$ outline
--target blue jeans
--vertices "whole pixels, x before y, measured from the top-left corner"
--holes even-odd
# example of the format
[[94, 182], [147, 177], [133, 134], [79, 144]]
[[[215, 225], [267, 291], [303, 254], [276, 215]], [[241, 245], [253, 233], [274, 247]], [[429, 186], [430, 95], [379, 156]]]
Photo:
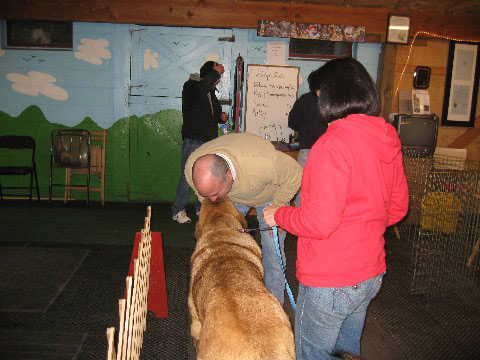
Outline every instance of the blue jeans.
[[[184, 174], [185, 166], [187, 160], [191, 153], [201, 146], [205, 142], [201, 141], [188, 139], [184, 139], [182, 144], [181, 165], [181, 175], [177, 184], [175, 200], [171, 208], [172, 216], [183, 210], [185, 210], [189, 200], [190, 194], [190, 187], [187, 182]], [[200, 204], [197, 199], [195, 206], [197, 212], [200, 208]]]
[[[306, 164], [309, 154], [311, 149], [300, 149], [297, 158], [297, 162], [304, 168]], [[296, 207], [300, 207], [301, 201], [301, 188], [297, 193], [292, 201], [292, 205]]]
[[311, 287], [299, 284], [295, 322], [296, 360], [314, 360], [332, 359], [332, 354], [337, 352], [344, 353], [350, 353], [354, 355], [360, 355], [360, 341], [363, 330], [367, 307], [371, 301], [377, 294], [381, 286], [383, 278], [382, 274], [353, 286], [334, 288]]
[[[263, 263], [265, 277], [264, 278], [265, 286], [279, 301], [283, 306], [284, 300], [285, 280], [283, 272], [279, 262], [274, 240], [269, 231], [260, 231], [262, 251], [262, 265]], [[272, 203], [268, 202], [257, 206], [255, 206], [259, 227], [263, 228], [267, 227], [263, 216], [264, 208]], [[284, 241], [287, 233], [279, 228], [278, 234], [278, 238], [281, 250], [284, 266], [286, 266], [286, 263], [284, 249]], [[246, 205], [236, 203], [235, 205], [238, 211], [245, 216], [251, 207]]]

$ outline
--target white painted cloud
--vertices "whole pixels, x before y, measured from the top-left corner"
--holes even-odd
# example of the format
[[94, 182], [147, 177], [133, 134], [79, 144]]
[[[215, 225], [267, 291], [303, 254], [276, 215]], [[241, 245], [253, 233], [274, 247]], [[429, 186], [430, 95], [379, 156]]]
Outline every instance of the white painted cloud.
[[209, 53], [211, 54], [207, 54], [205, 58], [205, 62], [208, 61], [213, 61], [219, 63], [219, 59], [220, 59], [219, 55], [215, 53]]
[[4, 55], [5, 55], [6, 51], [4, 49], [0, 49], [0, 57]]
[[152, 50], [148, 48], [145, 50], [144, 57], [144, 70], [147, 70], [151, 68], [158, 68], [158, 58], [159, 54], [156, 52], [152, 52]]
[[97, 40], [93, 39], [83, 38], [77, 48], [77, 51], [73, 54], [76, 58], [87, 62], [92, 64], [99, 65], [103, 63], [103, 59], [107, 59], [111, 58], [111, 52], [107, 48], [109, 44], [108, 40], [104, 39], [99, 39]]
[[16, 73], [10, 73], [6, 75], [7, 79], [11, 81], [13, 90], [31, 96], [37, 96], [41, 94], [55, 100], [64, 101], [68, 99], [68, 92], [62, 88], [54, 84], [56, 82], [56, 78], [48, 74], [35, 71], [29, 71], [27, 75]]

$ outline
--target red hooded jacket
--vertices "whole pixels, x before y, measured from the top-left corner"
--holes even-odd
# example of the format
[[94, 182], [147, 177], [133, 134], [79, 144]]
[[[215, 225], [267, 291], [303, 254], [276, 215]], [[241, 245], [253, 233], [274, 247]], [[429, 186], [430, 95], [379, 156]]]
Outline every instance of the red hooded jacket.
[[275, 214], [275, 220], [279, 226], [298, 237], [297, 250], [297, 277], [303, 285], [319, 287], [336, 287], [351, 286], [383, 273], [386, 269], [384, 243], [384, 233], [387, 226], [394, 224], [405, 216], [408, 206], [408, 190], [402, 163], [401, 144], [395, 129], [382, 118], [363, 115], [351, 115], [346, 118], [334, 121], [323, 136], [312, 147], [303, 175], [301, 189], [301, 207], [280, 207]]

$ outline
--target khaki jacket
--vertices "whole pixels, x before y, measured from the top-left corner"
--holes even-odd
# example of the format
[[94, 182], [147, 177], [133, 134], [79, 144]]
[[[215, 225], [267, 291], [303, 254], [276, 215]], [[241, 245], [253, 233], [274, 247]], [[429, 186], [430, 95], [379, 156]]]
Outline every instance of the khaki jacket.
[[[228, 196], [234, 202], [254, 207], [270, 201], [275, 205], [281, 206], [290, 201], [300, 188], [303, 169], [293, 158], [283, 152], [277, 151], [270, 142], [250, 133], [231, 133], [217, 138], [204, 144], [191, 154], [186, 163], [185, 170], [185, 176], [189, 185], [195, 190], [192, 179], [192, 168], [196, 159], [203, 155], [210, 154], [222, 154], [228, 157], [232, 162], [236, 173], [236, 177]], [[204, 199], [197, 194], [199, 201]]]

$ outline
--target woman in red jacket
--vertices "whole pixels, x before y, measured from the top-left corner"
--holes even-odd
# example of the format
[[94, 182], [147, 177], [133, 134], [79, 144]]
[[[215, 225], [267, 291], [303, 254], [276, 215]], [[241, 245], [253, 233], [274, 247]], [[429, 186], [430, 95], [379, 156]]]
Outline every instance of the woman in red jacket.
[[375, 86], [366, 69], [354, 58], [338, 58], [330, 61], [319, 69], [319, 108], [321, 117], [329, 123], [329, 129], [312, 147], [302, 178], [301, 207], [282, 206], [278, 208], [271, 206], [265, 209], [264, 216], [269, 227], [277, 225], [298, 237], [296, 274], [299, 282], [295, 327], [297, 360], [317, 359], [330, 359], [333, 353], [344, 352], [360, 355], [360, 340], [363, 329], [367, 306], [379, 291], [386, 268], [383, 236], [387, 226], [394, 224], [406, 215], [408, 204], [408, 190], [402, 163], [401, 144], [395, 129], [378, 116], [379, 102]]

